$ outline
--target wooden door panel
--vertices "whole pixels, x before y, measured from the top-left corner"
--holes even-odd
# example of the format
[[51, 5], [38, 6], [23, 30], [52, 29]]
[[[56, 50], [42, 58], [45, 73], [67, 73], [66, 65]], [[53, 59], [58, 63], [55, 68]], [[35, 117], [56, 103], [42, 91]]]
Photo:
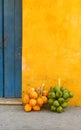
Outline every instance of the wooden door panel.
[[6, 97], [20, 97], [21, 95], [21, 0], [5, 0], [4, 3], [4, 82], [5, 80], [4, 95]]
[[20, 96], [21, 92], [22, 80], [22, 75], [21, 77], [22, 73], [22, 66], [21, 62], [22, 52], [22, 41], [21, 43], [22, 39], [22, 32], [21, 34], [22, 30], [22, 0], [15, 0], [15, 58], [14, 56], [15, 61], [14, 64], [15, 62], [14, 68], [15, 66], [15, 97], [20, 97], [21, 95]]
[[6, 97], [14, 97], [15, 90], [14, 89], [14, 75], [15, 77], [14, 70], [14, 53], [15, 55], [14, 46], [14, 0], [5, 0], [4, 3], [4, 40], [5, 38], [4, 43], [4, 78], [5, 82], [4, 95]]

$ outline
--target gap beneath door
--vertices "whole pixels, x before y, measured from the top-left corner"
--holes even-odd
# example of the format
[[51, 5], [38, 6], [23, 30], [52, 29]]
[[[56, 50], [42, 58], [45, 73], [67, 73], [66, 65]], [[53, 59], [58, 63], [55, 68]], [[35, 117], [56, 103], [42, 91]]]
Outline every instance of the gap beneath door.
[[20, 98], [0, 98], [0, 105], [22, 105], [22, 99]]

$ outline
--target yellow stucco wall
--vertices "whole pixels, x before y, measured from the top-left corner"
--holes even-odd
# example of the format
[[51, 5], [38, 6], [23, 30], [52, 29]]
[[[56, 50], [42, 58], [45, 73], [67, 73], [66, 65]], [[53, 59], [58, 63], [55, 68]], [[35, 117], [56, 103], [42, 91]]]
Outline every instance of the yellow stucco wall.
[[23, 86], [23, 91], [28, 89], [28, 88], [33, 86], [37, 87], [39, 86], [47, 79], [46, 87], [48, 88], [52, 85], [57, 84], [56, 82], [58, 75], [61, 79], [61, 83], [62, 85], [65, 81], [65, 87], [66, 87], [70, 90], [72, 90], [74, 94], [74, 98], [71, 100], [70, 105], [81, 106], [81, 0], [30, 0], [23, 0], [23, 64], [22, 68], [23, 72], [22, 78], [23, 82], [22, 88]]

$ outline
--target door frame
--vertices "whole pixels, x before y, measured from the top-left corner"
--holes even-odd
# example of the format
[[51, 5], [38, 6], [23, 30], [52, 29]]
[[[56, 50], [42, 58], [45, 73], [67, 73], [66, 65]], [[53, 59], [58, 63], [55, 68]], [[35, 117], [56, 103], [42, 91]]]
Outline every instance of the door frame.
[[3, 19], [2, 16], [3, 12], [2, 5], [2, 0], [0, 0], [0, 94], [1, 98], [3, 95], [2, 90], [3, 92], [3, 28], [2, 30], [3, 26], [3, 22], [2, 24]]

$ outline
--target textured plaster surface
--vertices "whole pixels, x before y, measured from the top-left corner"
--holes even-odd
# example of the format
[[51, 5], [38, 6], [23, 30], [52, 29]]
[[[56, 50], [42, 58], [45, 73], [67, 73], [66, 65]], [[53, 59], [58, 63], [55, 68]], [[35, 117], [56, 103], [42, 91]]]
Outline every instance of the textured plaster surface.
[[23, 68], [23, 74], [22, 78], [23, 82], [23, 91], [25, 91], [30, 87], [39, 87], [44, 81], [47, 78], [46, 88], [48, 88], [48, 90], [51, 85], [57, 85], [57, 81], [58, 75], [61, 79], [61, 84], [62, 86], [65, 81], [65, 87], [66, 87], [74, 93], [75, 97], [71, 100], [70, 105], [77, 106], [81, 106], [81, 0], [67, 0], [69, 1], [61, 0], [40, 0], [42, 1], [36, 0], [23, 0], [23, 59], [23, 65], [22, 70]]

